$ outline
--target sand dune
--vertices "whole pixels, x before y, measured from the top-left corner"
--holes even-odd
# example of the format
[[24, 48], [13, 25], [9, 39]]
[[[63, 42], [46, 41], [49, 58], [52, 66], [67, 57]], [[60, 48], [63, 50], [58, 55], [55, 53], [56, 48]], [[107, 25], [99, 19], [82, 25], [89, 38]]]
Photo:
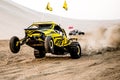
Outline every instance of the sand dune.
[[10, 39], [12, 35], [13, 36], [15, 35], [21, 37], [19, 38], [23, 38], [24, 34], [24, 29], [28, 27], [28, 26], [34, 22], [43, 21], [54, 21], [61, 25], [66, 31], [67, 33], [69, 32], [68, 27], [69, 26], [74, 26], [74, 28], [79, 29], [83, 31], [93, 30], [91, 29], [96, 28], [97, 28], [101, 26], [103, 26], [107, 27], [111, 25], [120, 23], [120, 20], [112, 20], [104, 21], [100, 20], [102, 21], [88, 20], [79, 20], [66, 18], [53, 15], [52, 15], [45, 13], [37, 12], [30, 9], [24, 7], [9, 0], [0, 0], [0, 5], [1, 3], [0, 8], [0, 39]]
[[1, 16], [0, 21], [0, 39], [8, 39], [13, 35], [17, 35], [22, 37], [23, 35], [24, 28], [25, 28], [34, 21], [36, 21], [40, 20], [40, 16], [38, 15], [41, 14], [34, 11], [28, 9], [21, 6], [17, 5], [9, 0], [1, 0], [0, 3], [1, 4], [0, 7], [0, 12], [1, 10], [0, 14], [0, 18]]

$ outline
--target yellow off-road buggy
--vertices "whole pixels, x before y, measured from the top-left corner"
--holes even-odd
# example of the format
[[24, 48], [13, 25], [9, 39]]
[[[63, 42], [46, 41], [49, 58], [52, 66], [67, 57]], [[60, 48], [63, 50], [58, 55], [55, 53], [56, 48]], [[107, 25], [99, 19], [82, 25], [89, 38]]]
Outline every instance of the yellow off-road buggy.
[[81, 56], [81, 48], [79, 43], [73, 39], [68, 39], [65, 31], [58, 25], [54, 22], [36, 22], [34, 23], [26, 29], [25, 30], [25, 37], [23, 39], [19, 40], [19, 38], [15, 36], [12, 37], [10, 41], [10, 50], [14, 53], [18, 53], [20, 49], [20, 46], [24, 44], [25, 44], [33, 48], [34, 48], [34, 54], [35, 58], [41, 58], [45, 57], [46, 53], [50, 53], [58, 55], [63, 55], [67, 53], [70, 53], [71, 57], [74, 59], [80, 58]]

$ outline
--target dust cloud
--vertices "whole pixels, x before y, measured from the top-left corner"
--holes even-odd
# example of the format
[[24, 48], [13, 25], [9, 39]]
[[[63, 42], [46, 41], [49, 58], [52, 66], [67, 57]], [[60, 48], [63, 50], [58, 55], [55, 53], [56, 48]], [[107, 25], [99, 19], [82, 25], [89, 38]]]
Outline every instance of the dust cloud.
[[115, 50], [120, 49], [120, 25], [111, 25], [113, 26], [106, 27], [102, 26], [104, 27], [100, 27], [89, 32], [85, 32], [85, 35], [77, 35], [75, 36], [79, 38], [78, 39], [81, 45], [82, 49], [82, 53], [85, 54], [89, 55], [94, 54], [100, 54], [107, 51], [111, 51]]

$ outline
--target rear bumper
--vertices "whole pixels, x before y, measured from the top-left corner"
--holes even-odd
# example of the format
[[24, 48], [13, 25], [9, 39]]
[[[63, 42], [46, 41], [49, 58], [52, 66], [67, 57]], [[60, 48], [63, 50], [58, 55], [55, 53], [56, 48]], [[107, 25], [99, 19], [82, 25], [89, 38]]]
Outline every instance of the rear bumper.
[[34, 39], [36, 40], [27, 39], [26, 42], [26, 44], [32, 47], [40, 46], [44, 46], [44, 42], [39, 40]]

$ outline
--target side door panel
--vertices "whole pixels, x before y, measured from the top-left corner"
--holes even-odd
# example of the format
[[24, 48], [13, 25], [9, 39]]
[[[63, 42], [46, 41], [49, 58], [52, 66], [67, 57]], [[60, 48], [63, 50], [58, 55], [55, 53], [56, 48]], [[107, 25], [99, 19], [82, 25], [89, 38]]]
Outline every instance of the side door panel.
[[63, 41], [62, 38], [63, 38], [60, 34], [56, 34], [56, 36], [54, 38], [54, 43], [55, 45], [60, 47], [63, 46], [62, 41]]

